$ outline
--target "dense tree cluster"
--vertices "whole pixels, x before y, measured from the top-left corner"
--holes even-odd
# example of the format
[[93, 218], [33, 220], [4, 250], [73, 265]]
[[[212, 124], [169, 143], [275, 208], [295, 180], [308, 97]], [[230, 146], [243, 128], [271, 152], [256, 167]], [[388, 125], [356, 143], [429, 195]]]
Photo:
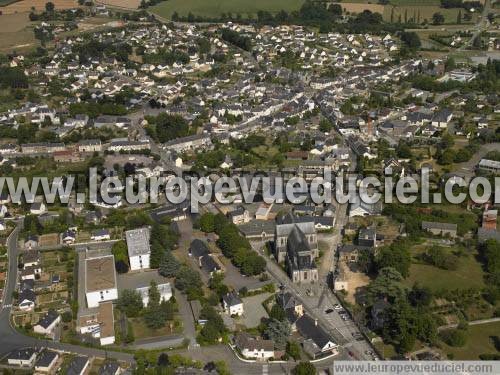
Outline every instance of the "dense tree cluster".
[[160, 113], [157, 117], [147, 116], [148, 125], [146, 129], [149, 136], [158, 142], [163, 143], [177, 138], [184, 137], [190, 134], [190, 128], [188, 123], [182, 116], [176, 115], [171, 115], [164, 113]]
[[197, 340], [200, 344], [205, 345], [215, 344], [219, 342], [227, 334], [227, 330], [221, 317], [217, 311], [212, 307], [206, 304], [202, 309], [200, 313], [200, 318], [206, 320], [206, 322], [201, 330]]
[[251, 39], [250, 38], [230, 29], [223, 29], [221, 33], [221, 36], [223, 40], [238, 47], [247, 51], [251, 51], [252, 47]]
[[263, 272], [266, 264], [265, 259], [252, 250], [251, 246], [248, 240], [239, 233], [237, 226], [230, 222], [224, 215], [220, 214], [214, 215], [210, 213], [205, 213], [199, 221], [204, 223], [205, 230], [213, 227], [215, 232], [219, 237], [217, 243], [224, 255], [230, 259], [240, 270], [243, 275], [257, 275]]

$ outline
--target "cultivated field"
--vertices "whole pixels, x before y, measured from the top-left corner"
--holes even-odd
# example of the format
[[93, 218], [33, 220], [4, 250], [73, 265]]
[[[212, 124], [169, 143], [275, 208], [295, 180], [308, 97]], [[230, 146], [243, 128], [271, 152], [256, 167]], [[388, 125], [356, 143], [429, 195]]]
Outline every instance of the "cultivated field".
[[349, 2], [347, 3], [342, 3], [338, 4], [343, 8], [344, 13], [348, 12], [349, 13], [360, 13], [364, 11], [365, 10], [370, 10], [371, 12], [383, 14], [384, 12], [385, 7], [384, 5], [376, 4], [371, 4], [359, 2]]
[[[400, 16], [403, 23], [405, 19], [405, 14], [407, 20], [414, 18], [422, 24], [427, 19], [427, 23], [431, 23], [433, 14], [440, 13], [445, 17], [445, 23], [455, 23], [458, 15], [459, 9], [448, 9], [440, 8], [440, 0], [394, 0], [388, 5], [373, 4], [371, 1], [364, 0], [343, 2], [339, 3], [345, 12], [354, 13], [359, 13], [365, 10], [368, 10], [382, 14], [385, 21], [398, 22]], [[475, 15], [472, 16], [474, 21]]]
[[28, 16], [28, 13], [16, 13], [18, 14], [2, 15], [0, 17], [0, 51], [4, 51], [19, 50], [30, 47], [31, 49], [37, 43], [34, 37], [33, 30], [29, 27], [30, 23]]
[[[44, 10], [47, 0], [23, 0], [21, 1], [15, 2], [8, 5], [4, 6], [0, 9], [4, 15], [9, 14], [25, 12], [29, 12], [33, 7], [37, 10]], [[68, 9], [78, 7], [78, 2], [75, 0], [51, 0], [54, 5], [56, 9]]]
[[140, 0], [98, 0], [94, 3], [99, 4], [106, 5], [112, 7], [130, 9], [137, 9], [139, 6], [141, 2]]
[[281, 10], [292, 11], [299, 9], [305, 0], [255, 0], [251, 1], [243, 0], [170, 0], [161, 3], [151, 8], [152, 11], [162, 17], [170, 19], [171, 15], [175, 12], [182, 16], [191, 12], [195, 15], [210, 17], [216, 17], [224, 13], [240, 14], [244, 17], [250, 14], [254, 17], [259, 10], [273, 12], [277, 12]]

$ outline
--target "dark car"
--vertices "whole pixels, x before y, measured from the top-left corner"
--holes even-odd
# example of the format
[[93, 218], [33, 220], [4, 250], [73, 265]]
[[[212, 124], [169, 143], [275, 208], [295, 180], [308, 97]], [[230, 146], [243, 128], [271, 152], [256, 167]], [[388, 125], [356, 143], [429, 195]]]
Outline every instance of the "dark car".
[[328, 314], [332, 313], [334, 310], [330, 308], [324, 311], [326, 312], [324, 313]]

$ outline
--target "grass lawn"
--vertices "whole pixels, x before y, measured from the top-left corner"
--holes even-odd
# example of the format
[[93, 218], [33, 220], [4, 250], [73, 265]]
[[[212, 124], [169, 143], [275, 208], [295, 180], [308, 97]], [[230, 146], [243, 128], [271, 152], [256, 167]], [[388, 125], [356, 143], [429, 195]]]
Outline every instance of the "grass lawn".
[[149, 9], [162, 17], [169, 19], [175, 11], [180, 15], [187, 15], [190, 11], [195, 15], [207, 17], [215, 17], [225, 13], [231, 13], [235, 15], [238, 13], [245, 17], [250, 14], [254, 16], [260, 10], [272, 12], [277, 12], [281, 10], [291, 11], [299, 9], [305, 0], [275, 0], [271, 1], [265, 0], [256, 0], [252, 1], [242, 0], [171, 0], [161, 3]]
[[447, 354], [453, 354], [455, 360], [478, 360], [480, 354], [500, 354], [498, 350], [495, 347], [493, 343], [492, 337], [496, 336], [500, 336], [500, 322], [495, 322], [486, 324], [471, 326], [468, 327], [468, 337], [466, 345], [463, 347], [458, 348], [449, 346], [443, 343], [442, 350]]
[[173, 335], [179, 333], [178, 328], [177, 330], [173, 321], [172, 322], [173, 329], [171, 331], [169, 324], [162, 328], [157, 330], [151, 329], [147, 327], [142, 318], [131, 318], [130, 321], [133, 327], [134, 335], [136, 340], [153, 337]]
[[457, 270], [444, 270], [430, 265], [418, 263], [413, 263], [410, 268], [410, 276], [404, 281], [408, 286], [412, 286], [417, 280], [421, 285], [429, 287], [432, 291], [478, 288], [484, 287], [484, 274], [480, 263], [475, 259], [476, 253], [469, 254], [460, 258]]

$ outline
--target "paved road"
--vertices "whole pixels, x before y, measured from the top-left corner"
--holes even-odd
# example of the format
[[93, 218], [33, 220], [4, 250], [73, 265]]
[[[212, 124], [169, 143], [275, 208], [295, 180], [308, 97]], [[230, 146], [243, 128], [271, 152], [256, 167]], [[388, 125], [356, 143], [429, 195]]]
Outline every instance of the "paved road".
[[[478, 320], [466, 322], [470, 326], [486, 324], [500, 322], [500, 317], [496, 317], [498, 318], [491, 318]], [[448, 324], [450, 325], [446, 325], [438, 327], [438, 330], [444, 330], [448, 329], [457, 328], [459, 324]]]
[[464, 50], [470, 47], [473, 43], [476, 37], [478, 37], [483, 31], [487, 30], [490, 23], [489, 22], [487, 18], [488, 14], [490, 10], [490, 0], [485, 0], [483, 11], [478, 21], [474, 27], [474, 32], [470, 39], [459, 48], [458, 50]]

